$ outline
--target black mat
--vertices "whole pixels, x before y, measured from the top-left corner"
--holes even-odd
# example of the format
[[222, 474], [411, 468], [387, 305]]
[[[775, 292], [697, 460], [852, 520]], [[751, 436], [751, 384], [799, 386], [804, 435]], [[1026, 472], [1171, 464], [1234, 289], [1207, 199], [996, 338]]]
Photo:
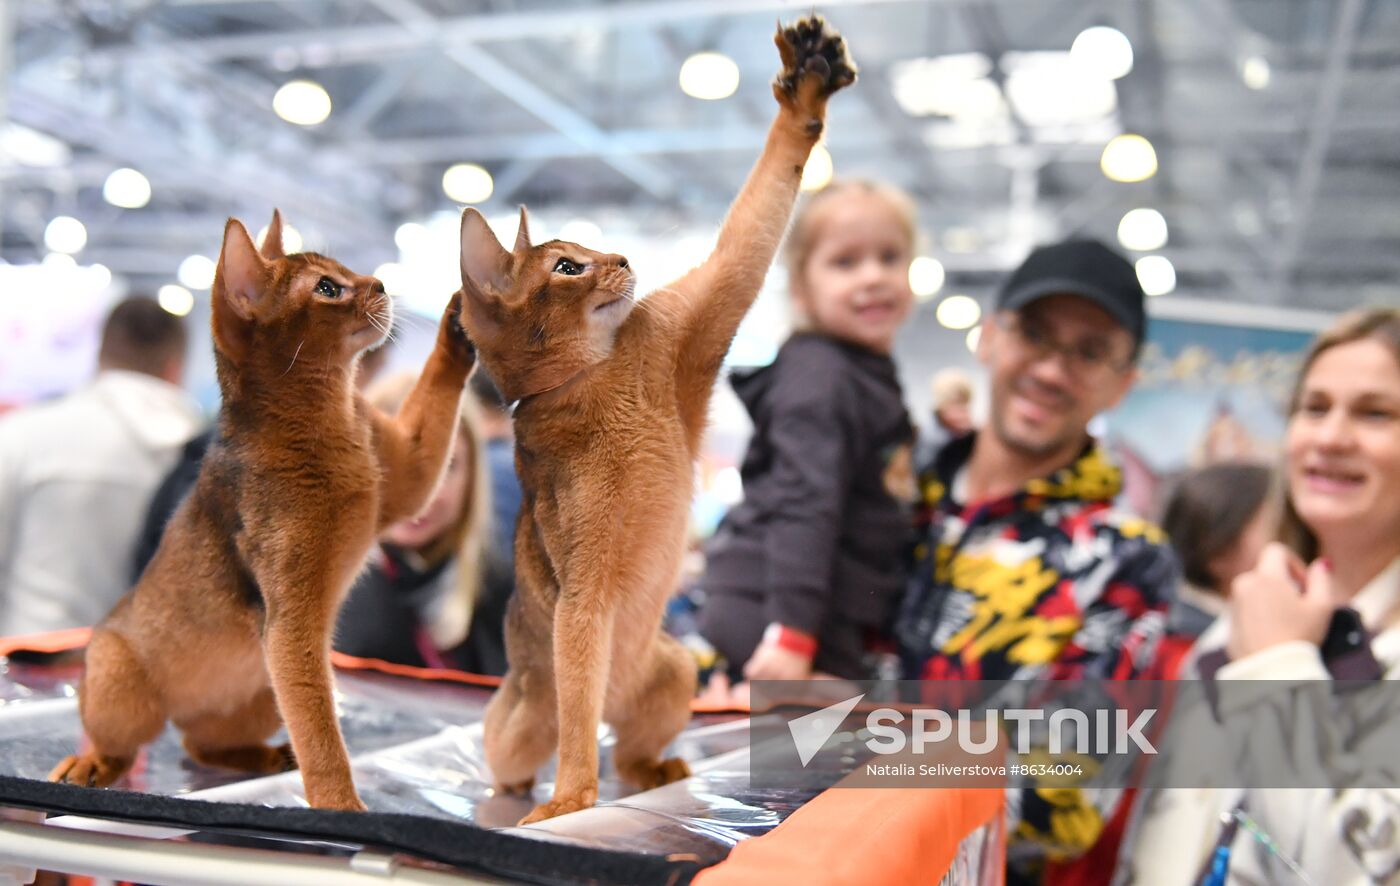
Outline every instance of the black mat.
[[612, 884], [628, 886], [688, 884], [701, 868], [697, 861], [566, 845], [429, 817], [398, 814], [360, 813], [202, 801], [108, 789], [95, 789], [0, 775], [0, 805], [43, 811], [203, 831], [301, 838], [352, 843], [383, 851], [402, 853], [467, 869], [542, 884]]

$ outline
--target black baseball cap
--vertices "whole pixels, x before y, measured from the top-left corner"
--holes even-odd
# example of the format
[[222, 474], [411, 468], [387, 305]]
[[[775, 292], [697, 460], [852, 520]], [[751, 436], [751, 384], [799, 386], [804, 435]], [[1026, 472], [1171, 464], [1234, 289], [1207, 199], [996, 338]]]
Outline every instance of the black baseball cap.
[[1034, 250], [1008, 279], [997, 296], [996, 309], [1015, 311], [1043, 297], [1059, 294], [1075, 295], [1087, 299], [1107, 312], [1133, 336], [1135, 348], [1143, 342], [1146, 324], [1145, 295], [1132, 264], [1124, 257], [1098, 240], [1078, 239], [1040, 247]]

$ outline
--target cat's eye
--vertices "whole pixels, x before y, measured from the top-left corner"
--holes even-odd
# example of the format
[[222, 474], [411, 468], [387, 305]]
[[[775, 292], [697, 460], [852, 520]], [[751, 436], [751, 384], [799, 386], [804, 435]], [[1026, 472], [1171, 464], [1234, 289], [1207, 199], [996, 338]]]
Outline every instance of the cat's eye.
[[552, 271], [569, 276], [576, 276], [582, 274], [584, 270], [582, 266], [566, 258], [560, 258]]
[[318, 281], [315, 287], [316, 293], [329, 298], [336, 299], [340, 298], [344, 292], [344, 288], [327, 276], [322, 276]]

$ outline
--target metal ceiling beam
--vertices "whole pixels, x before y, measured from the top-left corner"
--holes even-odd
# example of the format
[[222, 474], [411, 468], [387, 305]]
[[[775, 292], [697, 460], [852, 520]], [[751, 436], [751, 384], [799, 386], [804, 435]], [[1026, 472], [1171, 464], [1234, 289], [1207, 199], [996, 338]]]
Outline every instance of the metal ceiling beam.
[[[180, 47], [196, 48], [208, 60], [266, 57], [288, 46], [312, 46], [335, 49], [337, 61], [375, 59], [432, 45], [446, 48], [539, 37], [558, 37], [558, 21], [565, 16], [571, 28], [597, 28], [608, 30], [776, 11], [796, 16], [812, 10], [812, 4], [783, 0], [649, 0], [596, 7], [462, 15], [440, 18], [431, 32], [420, 31], [406, 25], [396, 28], [375, 24], [262, 32], [231, 36], [148, 41], [94, 50], [97, 57], [135, 51], [148, 56]], [[820, 4], [825, 8], [910, 4], [961, 6], [965, 0], [836, 0]]]
[[1350, 54], [1357, 41], [1366, 0], [1342, 0], [1336, 16], [1322, 79], [1318, 92], [1308, 137], [1299, 166], [1293, 200], [1292, 219], [1282, 237], [1273, 270], [1274, 286], [1280, 289], [1289, 286], [1316, 199], [1341, 102], [1341, 96], [1349, 65]]
[[[591, 154], [597, 154], [602, 161], [640, 186], [655, 197], [668, 198], [674, 193], [673, 179], [665, 171], [648, 160], [625, 153], [613, 153], [600, 150], [611, 138], [591, 120], [526, 77], [513, 70], [478, 45], [468, 44], [444, 49], [444, 54], [455, 64], [472, 74]], [[443, 23], [412, 0], [371, 0], [376, 7], [411, 31], [429, 41], [442, 30]]]
[[[744, 152], [761, 149], [767, 131], [755, 125], [716, 128], [648, 128], [600, 130], [601, 139], [584, 143], [559, 132], [472, 134], [378, 139], [371, 144], [356, 140], [322, 147], [367, 165], [409, 165], [455, 161], [466, 158], [482, 161], [629, 154]], [[1176, 151], [1203, 149], [1219, 152], [1223, 141], [1262, 137], [1283, 137], [1297, 133], [1293, 125], [1270, 115], [1232, 120], [1199, 119], [1168, 123]], [[1098, 162], [1102, 146], [1035, 144], [1023, 146], [1043, 153], [1051, 162]], [[846, 150], [890, 144], [886, 132], [842, 130], [839, 118], [829, 126], [831, 141]], [[988, 148], [938, 149], [940, 165], [947, 159], [956, 166], [964, 158], [985, 164]], [[1357, 127], [1400, 133], [1400, 118], [1388, 121], [1374, 118], [1357, 122]], [[1262, 146], [1253, 143], [1249, 149], [1258, 157], [1264, 157]], [[1339, 123], [1334, 128], [1336, 132], [1356, 131]], [[914, 121], [915, 125], [925, 125], [926, 121]]]
[[302, 176], [281, 172], [268, 163], [247, 164], [231, 157], [203, 158], [183, 150], [174, 142], [151, 139], [143, 129], [113, 119], [91, 115], [90, 110], [60, 95], [23, 89], [11, 93], [11, 110], [13, 119], [56, 136], [73, 145], [83, 145], [102, 151], [106, 156], [142, 167], [156, 186], [168, 179], [180, 187], [202, 191], [226, 210], [252, 205], [262, 212], [275, 200], [294, 217], [314, 218], [316, 224], [340, 237], [373, 242], [385, 236], [382, 225], [363, 207], [334, 188], [320, 186]]

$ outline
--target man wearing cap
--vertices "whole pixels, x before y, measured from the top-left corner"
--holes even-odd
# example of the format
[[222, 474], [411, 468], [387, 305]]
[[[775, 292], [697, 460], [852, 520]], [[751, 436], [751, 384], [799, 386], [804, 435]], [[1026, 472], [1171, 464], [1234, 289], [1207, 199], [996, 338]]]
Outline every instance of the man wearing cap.
[[[990, 413], [986, 428], [947, 446], [921, 478], [919, 539], [911, 582], [895, 626], [906, 678], [988, 680], [1130, 678], [1142, 673], [1153, 655], [1176, 579], [1176, 562], [1159, 529], [1112, 507], [1122, 477], [1086, 429], [1091, 418], [1117, 404], [1135, 381], [1135, 359], [1145, 331], [1144, 295], [1131, 264], [1097, 241], [1078, 240], [1036, 249], [1005, 284], [979, 340], [977, 355], [989, 375]], [[1008, 795], [1016, 830], [1009, 853], [1012, 882], [1035, 882], [1024, 873], [1038, 870], [1046, 857], [1064, 859], [1082, 855], [1097, 841], [1116, 804], [1102, 792], [1025, 790]]]

